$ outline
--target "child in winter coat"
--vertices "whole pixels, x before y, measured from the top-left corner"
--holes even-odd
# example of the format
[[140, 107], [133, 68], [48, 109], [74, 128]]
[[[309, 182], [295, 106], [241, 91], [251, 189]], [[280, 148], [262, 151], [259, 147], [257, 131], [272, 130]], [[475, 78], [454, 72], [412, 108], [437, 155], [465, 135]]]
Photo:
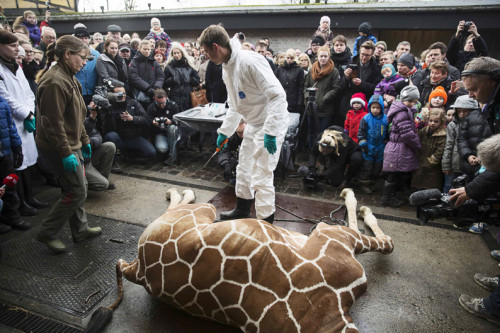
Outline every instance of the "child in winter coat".
[[361, 23], [358, 29], [359, 35], [360, 36], [356, 38], [354, 45], [352, 54], [353, 58], [357, 56], [358, 56], [359, 51], [362, 44], [367, 41], [370, 40], [375, 44], [377, 43], [377, 40], [375, 36], [373, 36], [372, 31], [372, 27], [370, 23], [368, 22], [364, 22], [362, 23]]
[[33, 45], [33, 47], [37, 47], [39, 45], [41, 37], [41, 33], [39, 28], [37, 25], [37, 18], [34, 12], [28, 10], [23, 13], [23, 15], [24, 19], [22, 23], [28, 30], [30, 39]]
[[[462, 174], [460, 167], [460, 157], [458, 150], [457, 140], [459, 135], [459, 130], [461, 125], [472, 110], [476, 110], [479, 106], [476, 100], [471, 98], [467, 95], [463, 95], [458, 97], [453, 106], [451, 106], [454, 113], [452, 121], [448, 125], [446, 129], [447, 135], [442, 161], [442, 171], [444, 175], [444, 183], [443, 192], [448, 193], [451, 188], [451, 184], [455, 178]], [[484, 223], [473, 223], [469, 229], [470, 232], [480, 234], [484, 229]]]
[[359, 141], [359, 145], [363, 152], [363, 163], [359, 178], [362, 192], [368, 194], [373, 193], [369, 186], [374, 184], [378, 177], [382, 168], [385, 144], [388, 137], [387, 133], [388, 127], [387, 117], [384, 113], [384, 102], [382, 96], [378, 95], [373, 95], [369, 101], [368, 106], [370, 113], [364, 116], [360, 123], [358, 135]]
[[396, 198], [395, 194], [398, 187], [406, 185], [410, 181], [411, 173], [419, 168], [417, 157], [417, 153], [421, 148], [420, 140], [415, 127], [414, 116], [417, 111], [414, 106], [417, 104], [419, 97], [419, 91], [415, 86], [411, 85], [403, 88], [400, 94], [400, 99], [393, 102], [387, 116], [388, 123], [391, 124], [390, 139], [384, 150], [383, 170], [387, 175], [383, 191], [381, 202], [382, 206], [398, 207], [402, 205], [402, 201]]
[[444, 111], [440, 108], [431, 108], [429, 111], [428, 125], [418, 131], [422, 149], [418, 155], [418, 161], [420, 168], [413, 173], [411, 186], [418, 189], [437, 189], [441, 190], [443, 186], [443, 178], [441, 162], [446, 141], [445, 116]]
[[384, 77], [379, 84], [375, 87], [374, 94], [382, 96], [384, 101], [384, 109], [388, 109], [393, 99], [386, 98], [386, 94], [393, 97], [397, 97], [397, 91], [395, 87], [395, 83], [405, 80], [398, 75], [393, 65], [391, 64], [387, 64], [382, 67], [381, 73]]
[[362, 93], [353, 94], [350, 103], [353, 109], [348, 111], [344, 125], [344, 132], [352, 139], [358, 144], [358, 135], [359, 125], [363, 117], [367, 114], [366, 103], [366, 96]]
[[151, 21], [151, 27], [150, 31], [147, 36], [149, 37], [153, 37], [155, 41], [155, 43], [161, 40], [165, 41], [167, 45], [166, 56], [167, 58], [170, 51], [172, 43], [171, 39], [161, 26], [161, 21], [157, 18], [152, 18]]
[[447, 94], [443, 87], [438, 86], [433, 90], [429, 96], [428, 102], [415, 117], [415, 123], [418, 131], [428, 125], [427, 124], [429, 113], [430, 108], [440, 108], [445, 112], [444, 106], [447, 102], [448, 98]]

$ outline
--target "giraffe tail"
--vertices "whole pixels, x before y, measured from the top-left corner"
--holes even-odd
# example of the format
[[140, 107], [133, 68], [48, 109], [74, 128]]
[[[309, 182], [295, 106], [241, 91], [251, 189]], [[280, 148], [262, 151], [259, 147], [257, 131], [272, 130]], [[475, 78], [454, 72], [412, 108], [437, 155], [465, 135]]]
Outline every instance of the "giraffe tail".
[[118, 288], [118, 294], [117, 298], [113, 304], [108, 307], [101, 307], [96, 310], [92, 315], [86, 329], [82, 332], [87, 333], [97, 333], [101, 331], [111, 320], [113, 312], [118, 306], [123, 298], [123, 269], [129, 266], [126, 262], [120, 259], [116, 265], [116, 276]]

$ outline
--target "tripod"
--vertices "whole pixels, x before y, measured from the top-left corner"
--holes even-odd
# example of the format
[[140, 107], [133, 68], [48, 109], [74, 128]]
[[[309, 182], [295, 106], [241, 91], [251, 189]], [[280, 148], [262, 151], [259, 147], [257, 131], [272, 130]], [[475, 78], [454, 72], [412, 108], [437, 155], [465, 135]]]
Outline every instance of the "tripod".
[[[316, 138], [320, 131], [319, 122], [317, 114], [317, 110], [316, 95], [317, 88], [313, 87], [307, 89], [309, 95], [307, 99], [307, 103], [305, 109], [304, 114], [299, 125], [298, 132], [299, 133], [301, 132], [305, 122], [306, 117], [308, 126], [307, 130], [306, 143], [309, 149], [310, 149], [314, 146]], [[296, 144], [294, 148], [296, 148]]]

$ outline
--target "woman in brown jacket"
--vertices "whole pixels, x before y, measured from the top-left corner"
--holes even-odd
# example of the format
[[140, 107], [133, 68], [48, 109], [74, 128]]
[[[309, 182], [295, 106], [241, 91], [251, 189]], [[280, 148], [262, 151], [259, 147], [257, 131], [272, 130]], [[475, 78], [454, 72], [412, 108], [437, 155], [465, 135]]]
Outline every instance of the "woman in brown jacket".
[[66, 247], [57, 237], [57, 233], [61, 230], [64, 224], [69, 220], [74, 242], [80, 242], [88, 238], [96, 236], [102, 232], [100, 227], [89, 228], [86, 215], [83, 207], [87, 194], [87, 183], [84, 173], [83, 162], [84, 158], [90, 158], [91, 154], [90, 141], [84, 127], [84, 121], [86, 114], [86, 108], [82, 95], [81, 85], [74, 75], [85, 65], [89, 55], [89, 48], [79, 39], [73, 36], [68, 35], [60, 38], [54, 43], [50, 44], [47, 49], [47, 64], [58, 63], [40, 72], [37, 78], [38, 83], [37, 102], [39, 115], [36, 119], [36, 143], [40, 154], [49, 168], [55, 173], [61, 185], [61, 196], [43, 221], [37, 239], [46, 244], [49, 249], [56, 253], [64, 252]]
[[[339, 73], [330, 57], [330, 49], [326, 46], [322, 46], [318, 51], [318, 59], [313, 65], [306, 77], [304, 87], [304, 92], [309, 129], [309, 140], [315, 140], [317, 135], [322, 132], [330, 126], [336, 111], [334, 102], [340, 92], [340, 78]], [[316, 88], [315, 97], [317, 108], [316, 113], [319, 125], [316, 127], [316, 120], [311, 108], [307, 109], [309, 93], [308, 88]]]

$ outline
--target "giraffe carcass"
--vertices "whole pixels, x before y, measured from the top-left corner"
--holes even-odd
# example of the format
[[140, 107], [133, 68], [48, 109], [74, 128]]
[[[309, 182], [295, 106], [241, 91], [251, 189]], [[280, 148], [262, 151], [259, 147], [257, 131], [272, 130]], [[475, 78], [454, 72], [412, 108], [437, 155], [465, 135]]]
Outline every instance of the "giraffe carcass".
[[183, 203], [175, 190], [170, 192], [172, 202], [166, 213], [147, 227], [140, 239], [138, 247], [138, 258], [129, 264], [122, 260], [117, 263], [117, 272], [133, 282], [144, 286], [148, 293], [169, 304], [192, 314], [241, 328], [245, 332], [358, 332], [348, 311], [355, 300], [366, 291], [367, 281], [363, 267], [355, 258], [355, 254], [371, 251], [390, 253], [393, 249], [392, 239], [382, 232], [369, 208], [363, 206], [360, 213], [376, 237], [365, 236], [358, 231], [355, 223], [356, 199], [349, 188], [341, 193], [346, 202], [351, 227], [333, 226], [321, 223], [309, 236], [287, 230], [256, 219], [245, 219], [215, 223], [216, 211], [214, 206], [206, 203], [196, 204], [185, 204], [195, 198], [189, 191]]

